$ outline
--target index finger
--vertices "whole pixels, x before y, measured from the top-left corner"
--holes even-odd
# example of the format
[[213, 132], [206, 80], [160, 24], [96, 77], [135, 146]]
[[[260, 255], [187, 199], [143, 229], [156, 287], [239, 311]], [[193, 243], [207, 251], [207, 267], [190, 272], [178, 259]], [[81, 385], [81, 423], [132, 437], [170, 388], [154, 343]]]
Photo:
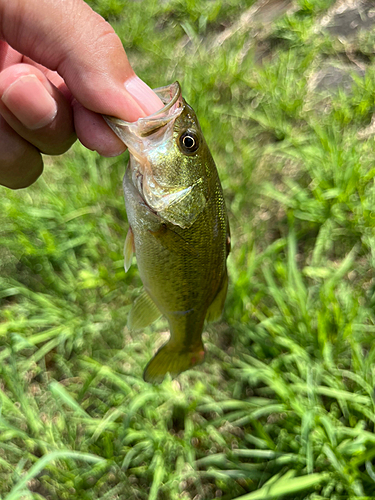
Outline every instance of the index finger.
[[5, 39], [14, 49], [46, 67], [57, 72], [62, 76], [73, 95], [85, 108], [98, 113], [118, 116], [128, 121], [134, 121], [140, 117], [153, 113], [164, 105], [146, 84], [136, 76], [129, 63], [121, 42], [110, 25], [81, 0], [11, 0], [0, 0], [0, 38]]

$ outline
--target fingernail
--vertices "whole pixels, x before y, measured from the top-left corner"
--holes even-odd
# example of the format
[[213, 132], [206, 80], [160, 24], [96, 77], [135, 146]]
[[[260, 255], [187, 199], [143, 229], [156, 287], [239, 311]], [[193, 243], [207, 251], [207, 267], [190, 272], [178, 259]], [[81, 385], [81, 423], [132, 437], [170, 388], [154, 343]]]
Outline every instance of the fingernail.
[[150, 87], [137, 76], [136, 75], [127, 80], [124, 85], [126, 89], [137, 102], [145, 113], [149, 115], [161, 109], [164, 105], [158, 96], [154, 93]]
[[1, 98], [4, 104], [13, 115], [26, 127], [31, 130], [36, 130], [51, 124], [57, 113], [57, 103], [40, 81], [35, 75], [23, 75], [10, 85], [3, 94]]
[[112, 152], [107, 152], [105, 156], [109, 158], [115, 157], [120, 155], [124, 153], [126, 150], [127, 149], [125, 145], [124, 147], [122, 147], [117, 150], [111, 151]]

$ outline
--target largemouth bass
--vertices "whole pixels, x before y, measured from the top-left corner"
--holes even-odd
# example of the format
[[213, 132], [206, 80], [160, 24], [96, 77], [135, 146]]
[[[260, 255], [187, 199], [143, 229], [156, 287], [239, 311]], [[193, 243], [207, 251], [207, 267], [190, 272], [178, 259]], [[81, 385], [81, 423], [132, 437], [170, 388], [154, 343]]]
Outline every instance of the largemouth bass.
[[170, 328], [170, 340], [162, 346], [145, 368], [144, 380], [154, 383], [161, 382], [168, 371], [172, 377], [204, 361], [204, 347], [201, 338], [205, 320], [212, 321], [220, 318], [226, 295], [228, 282], [226, 261], [230, 248], [230, 237], [228, 220], [223, 194], [216, 167], [204, 138], [195, 113], [182, 97], [180, 85], [176, 82], [172, 85], [154, 90], [165, 105], [159, 112], [131, 124], [112, 117], [105, 117], [108, 124], [129, 149], [130, 161], [124, 177], [123, 184], [128, 221], [130, 225], [124, 248], [125, 270], [129, 268], [135, 252], [144, 290], [134, 303], [128, 319], [129, 329], [140, 329], [150, 324], [162, 314], [167, 318]]

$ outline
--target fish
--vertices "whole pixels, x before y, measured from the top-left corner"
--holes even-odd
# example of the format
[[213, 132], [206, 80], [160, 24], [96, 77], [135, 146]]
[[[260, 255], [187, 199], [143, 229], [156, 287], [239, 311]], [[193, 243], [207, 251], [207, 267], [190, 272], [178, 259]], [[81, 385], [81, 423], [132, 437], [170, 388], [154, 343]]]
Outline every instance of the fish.
[[205, 321], [217, 321], [221, 316], [228, 288], [227, 258], [230, 251], [230, 230], [223, 192], [215, 164], [205, 140], [195, 112], [183, 98], [180, 84], [176, 82], [154, 90], [165, 106], [159, 111], [135, 122], [126, 122], [115, 117], [104, 116], [107, 123], [128, 148], [130, 159], [123, 180], [124, 197], [129, 227], [124, 246], [124, 260], [125, 272], [130, 268], [135, 253], [143, 290], [134, 302], [128, 318], [128, 327], [132, 330], [143, 329], [164, 314], [169, 324], [170, 340], [160, 348], [145, 368], [143, 378], [147, 383], [160, 383], [168, 372], [173, 379], [183, 372], [203, 362], [205, 353], [202, 336]]

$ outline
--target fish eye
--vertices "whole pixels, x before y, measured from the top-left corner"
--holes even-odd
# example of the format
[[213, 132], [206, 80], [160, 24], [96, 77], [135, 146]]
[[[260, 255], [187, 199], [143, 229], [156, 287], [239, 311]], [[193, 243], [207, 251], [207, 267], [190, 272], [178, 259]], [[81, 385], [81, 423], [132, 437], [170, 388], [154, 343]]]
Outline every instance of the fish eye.
[[192, 153], [196, 151], [198, 149], [199, 145], [198, 138], [194, 131], [188, 130], [185, 132], [180, 136], [179, 141], [180, 149], [185, 153]]

